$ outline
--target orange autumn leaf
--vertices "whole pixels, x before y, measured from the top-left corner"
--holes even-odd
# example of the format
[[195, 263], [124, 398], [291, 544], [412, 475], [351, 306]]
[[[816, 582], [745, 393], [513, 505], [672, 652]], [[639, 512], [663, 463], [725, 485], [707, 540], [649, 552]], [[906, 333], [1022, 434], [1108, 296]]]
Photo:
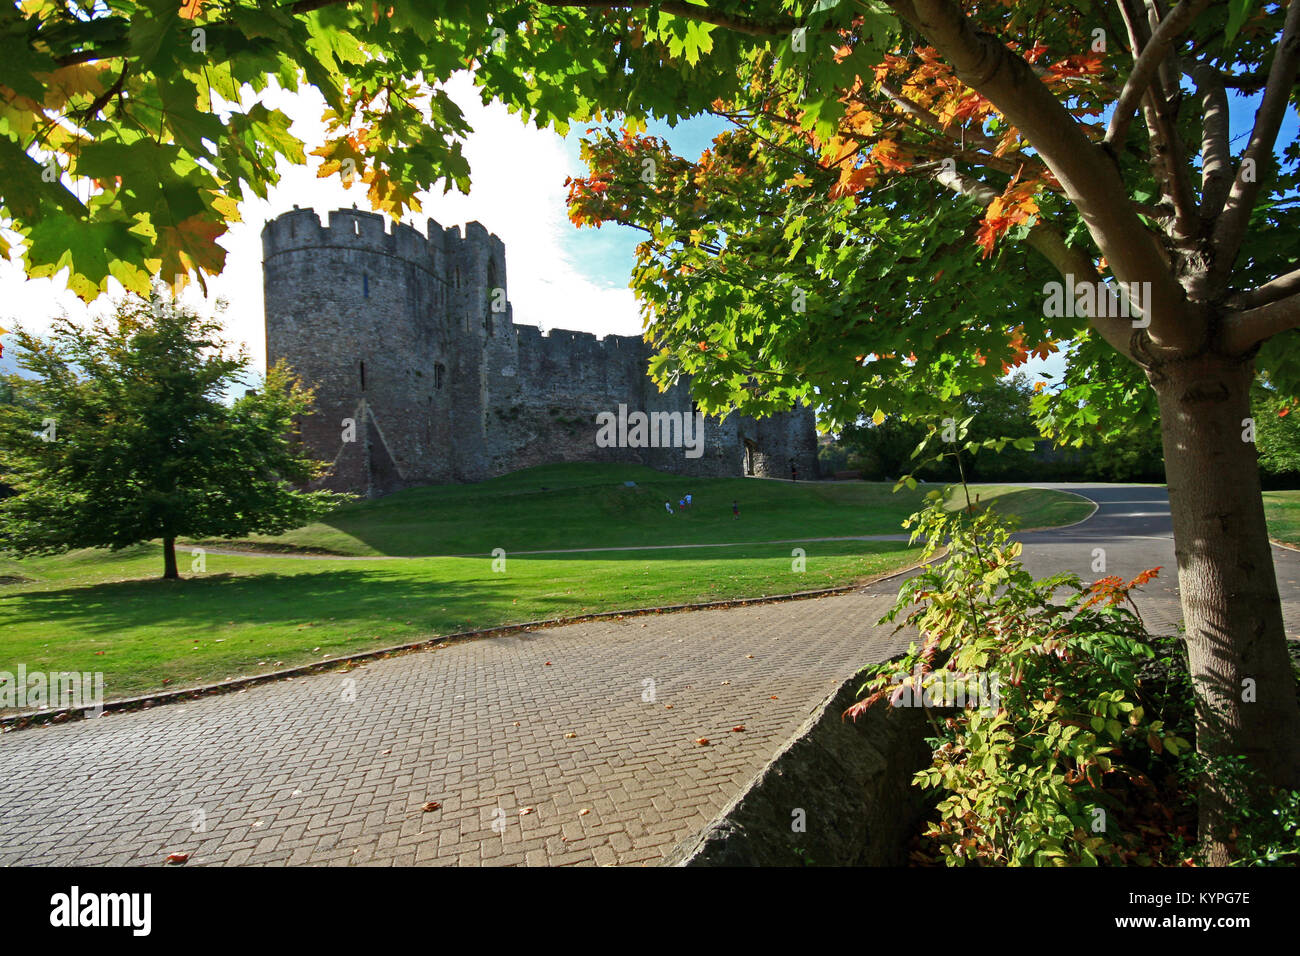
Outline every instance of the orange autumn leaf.
[[204, 0], [183, 0], [180, 9], [179, 15], [182, 19], [193, 20], [197, 19], [202, 10]]
[[864, 165], [857, 168], [846, 167], [842, 169], [839, 181], [829, 191], [829, 198], [836, 199], [862, 192], [867, 187], [874, 184], [876, 180], [875, 169], [872, 165]]
[[1154, 566], [1141, 572], [1128, 583], [1127, 589], [1143, 586], [1158, 575], [1163, 566]]
[[1038, 178], [1024, 182], [1012, 181], [1004, 192], [989, 204], [976, 235], [976, 244], [984, 249], [983, 257], [987, 258], [992, 252], [997, 240], [1013, 227], [1026, 223], [1039, 212], [1039, 207], [1035, 197], [1042, 183]]
[[1078, 54], [1065, 58], [1047, 68], [1048, 72], [1060, 78], [1094, 75], [1102, 71], [1102, 54]]
[[871, 153], [871, 159], [878, 165], [887, 170], [897, 172], [905, 172], [908, 168], [908, 164], [904, 161], [906, 157], [900, 146], [892, 140], [885, 140], [878, 141], [873, 147]]

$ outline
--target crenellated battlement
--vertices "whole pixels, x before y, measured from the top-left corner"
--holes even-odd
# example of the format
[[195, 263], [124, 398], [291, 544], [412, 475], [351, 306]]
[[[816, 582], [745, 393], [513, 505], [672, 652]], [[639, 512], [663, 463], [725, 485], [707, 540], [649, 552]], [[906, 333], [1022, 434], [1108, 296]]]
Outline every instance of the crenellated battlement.
[[328, 248], [381, 254], [402, 260], [439, 275], [445, 270], [447, 261], [473, 248], [484, 248], [496, 254], [504, 261], [504, 243], [476, 221], [466, 224], [463, 235], [459, 226], [444, 227], [432, 218], [427, 219], [425, 232], [405, 223], [395, 223], [387, 216], [354, 208], [329, 211], [326, 225], [315, 210], [295, 208], [269, 221], [262, 230], [264, 260], [283, 253]]

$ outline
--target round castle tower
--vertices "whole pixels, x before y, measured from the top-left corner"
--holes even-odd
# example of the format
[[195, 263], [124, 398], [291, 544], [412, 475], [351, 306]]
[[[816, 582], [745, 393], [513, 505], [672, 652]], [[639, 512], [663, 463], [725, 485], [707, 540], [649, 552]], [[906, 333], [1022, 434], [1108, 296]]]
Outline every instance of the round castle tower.
[[482, 442], [465, 438], [482, 434], [482, 366], [485, 342], [495, 323], [509, 323], [509, 312], [493, 314], [486, 287], [490, 278], [504, 300], [504, 248], [477, 223], [468, 224], [466, 238], [428, 219], [427, 236], [401, 223], [388, 232], [383, 215], [353, 210], [332, 211], [325, 226], [314, 211], [296, 209], [267, 223], [263, 230], [265, 309], [268, 365], [283, 359], [315, 389], [317, 412], [301, 422], [303, 440], [313, 453], [335, 465], [324, 486], [375, 496], [404, 486], [482, 478]]

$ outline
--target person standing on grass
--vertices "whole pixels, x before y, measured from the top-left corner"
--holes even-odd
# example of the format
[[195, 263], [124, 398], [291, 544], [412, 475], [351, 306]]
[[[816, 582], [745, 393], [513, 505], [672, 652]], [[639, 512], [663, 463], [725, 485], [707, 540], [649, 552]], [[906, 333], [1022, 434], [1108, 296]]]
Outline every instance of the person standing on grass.
[[798, 479], [797, 474], [797, 466], [795, 460], [791, 459], [790, 465], [792, 478], [792, 481], [797, 482]]
[[692, 494], [687, 493], [685, 497], [685, 504], [688, 508], [692, 506]]
[[732, 511], [733, 509], [733, 519], [738, 519], [740, 515], [738, 503], [737, 501], [733, 500]]
[[665, 508], [668, 514], [670, 515], [674, 514], [673, 510], [669, 501], [665, 501]]

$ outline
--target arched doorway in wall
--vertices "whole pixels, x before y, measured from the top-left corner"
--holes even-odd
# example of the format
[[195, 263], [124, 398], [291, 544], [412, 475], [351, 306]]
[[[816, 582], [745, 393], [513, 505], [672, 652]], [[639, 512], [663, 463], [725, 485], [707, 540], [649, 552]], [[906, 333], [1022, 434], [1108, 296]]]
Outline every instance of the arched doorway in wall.
[[756, 443], [752, 439], [744, 438], [743, 441], [744, 446], [743, 469], [744, 476], [755, 476], [755, 456], [757, 449]]

